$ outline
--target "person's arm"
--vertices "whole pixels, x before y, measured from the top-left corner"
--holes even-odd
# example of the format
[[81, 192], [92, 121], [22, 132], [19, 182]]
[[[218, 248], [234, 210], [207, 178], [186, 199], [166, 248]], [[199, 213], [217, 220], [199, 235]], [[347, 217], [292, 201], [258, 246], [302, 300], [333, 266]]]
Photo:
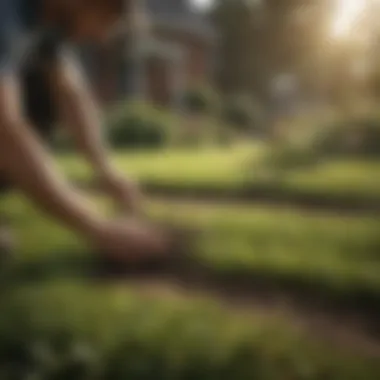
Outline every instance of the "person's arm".
[[76, 62], [67, 55], [54, 64], [49, 70], [50, 76], [54, 90], [60, 106], [65, 125], [73, 136], [80, 150], [83, 152], [98, 174], [102, 174], [106, 175], [112, 168], [109, 157], [105, 139], [103, 139], [101, 128], [101, 116], [95, 101], [91, 95], [83, 76]]
[[136, 209], [139, 197], [137, 188], [133, 181], [127, 180], [119, 173], [111, 162], [110, 150], [107, 145], [107, 141], [103, 137], [101, 129], [101, 116], [85, 80], [77, 63], [69, 55], [61, 59], [52, 66], [49, 71], [58, 101], [61, 108], [65, 124], [76, 141], [78, 147], [89, 161], [93, 168], [97, 178], [103, 186], [125, 209], [131, 210]]
[[65, 180], [54, 165], [51, 156], [35, 133], [23, 118], [20, 103], [20, 98], [17, 80], [12, 75], [0, 76], [0, 155], [1, 167], [10, 181], [15, 185], [29, 198], [51, 215], [74, 230], [86, 235], [92, 235], [102, 222], [102, 218]]

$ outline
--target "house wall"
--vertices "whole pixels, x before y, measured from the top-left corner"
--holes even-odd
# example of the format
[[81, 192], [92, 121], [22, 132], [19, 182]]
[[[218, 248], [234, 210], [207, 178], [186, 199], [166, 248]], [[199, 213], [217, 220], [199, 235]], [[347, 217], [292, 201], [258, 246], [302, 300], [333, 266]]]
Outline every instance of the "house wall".
[[[133, 92], [134, 83], [133, 82], [132, 63], [125, 54], [122, 53], [126, 46], [119, 42], [110, 46], [97, 49], [92, 55], [92, 59], [90, 81], [91, 86], [98, 101], [104, 105], [117, 101], [127, 96]], [[88, 64], [86, 66], [88, 69]]]
[[[169, 106], [173, 103], [174, 89], [180, 79], [181, 87], [185, 88], [196, 83], [206, 81], [209, 77], [210, 54], [211, 50], [207, 43], [187, 33], [180, 33], [170, 30], [155, 30], [154, 37], [174, 46], [179, 46], [186, 54], [186, 58], [180, 63], [163, 57], [155, 56], [147, 57], [144, 61], [144, 67], [138, 67], [143, 70], [145, 96], [151, 101], [162, 106]], [[126, 52], [127, 46], [123, 41], [118, 41], [111, 46], [98, 50], [92, 56], [92, 84], [99, 101], [103, 104], [110, 103], [135, 94], [136, 88], [135, 78], [137, 74], [134, 70], [132, 62], [129, 62]]]
[[165, 59], [158, 57], [148, 57], [145, 63], [146, 87], [146, 95], [147, 99], [155, 104], [162, 106], [166, 106], [170, 105], [172, 97], [171, 79], [171, 68], [169, 64]]
[[198, 82], [202, 82], [207, 80], [209, 75], [209, 66], [211, 58], [211, 49], [207, 42], [195, 37], [188, 33], [179, 33], [176, 31], [162, 29], [156, 31], [156, 35], [161, 39], [179, 44], [185, 47], [187, 52], [185, 66], [185, 80], [187, 85], [191, 85]]
[[116, 79], [113, 74], [115, 71], [115, 65], [117, 62], [111, 48], [89, 47], [84, 47], [80, 53], [81, 63], [85, 73], [87, 81], [97, 101], [103, 104], [107, 103], [112, 100], [115, 92]]

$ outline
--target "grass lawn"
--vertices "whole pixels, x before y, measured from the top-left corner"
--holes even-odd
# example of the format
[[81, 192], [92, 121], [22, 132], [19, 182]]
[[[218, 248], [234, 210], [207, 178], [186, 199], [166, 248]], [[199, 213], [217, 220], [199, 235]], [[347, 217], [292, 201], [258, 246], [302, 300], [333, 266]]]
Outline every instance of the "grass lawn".
[[[157, 183], [164, 185], [174, 185], [188, 187], [211, 187], [216, 189], [223, 188], [240, 188], [246, 179], [244, 169], [250, 162], [252, 156], [261, 154], [261, 148], [245, 146], [237, 149], [213, 149], [207, 148], [196, 150], [172, 150], [157, 152], [121, 153], [114, 154], [114, 160], [120, 169], [138, 178], [142, 181]], [[74, 178], [79, 179], [88, 178], [90, 171], [86, 163], [74, 156], [60, 157], [60, 162], [65, 170]]]
[[61, 281], [19, 288], [10, 293], [0, 306], [0, 348], [9, 356], [2, 355], [3, 363], [1, 369], [2, 379], [13, 379], [10, 374], [23, 372], [40, 379], [112, 379], [116, 380], [135, 379], [162, 379], [281, 380], [285, 378], [297, 380], [362, 380], [377, 380], [380, 373], [380, 366], [377, 360], [360, 353], [355, 353], [343, 347], [336, 348], [306, 335], [289, 320], [269, 316], [245, 317], [224, 309], [209, 300], [193, 299], [165, 299], [139, 295], [123, 287], [112, 286], [104, 287], [76, 282]]
[[[344, 380], [359, 379], [378, 380], [380, 373], [380, 367], [377, 361], [343, 348], [338, 349], [307, 336], [290, 321], [279, 317], [237, 316], [209, 300], [164, 298], [158, 299], [152, 295], [139, 295], [122, 285], [93, 284], [85, 275], [91, 256], [82, 242], [38, 213], [19, 197], [10, 197], [0, 205], [14, 218], [21, 244], [11, 287], [3, 295], [0, 307], [0, 343], [1, 359], [8, 358], [0, 367], [3, 380], [13, 368], [27, 368], [29, 374], [42, 375], [42, 369], [51, 373], [60, 373], [60, 377], [45, 377], [49, 378], [76, 379], [94, 378], [100, 373], [102, 378], [123, 379], [254, 379], [271, 380], [288, 378], [297, 380], [324, 379]], [[199, 256], [209, 267], [224, 273], [268, 273], [273, 280], [283, 277], [299, 279], [300, 284], [312, 277], [315, 287], [327, 285], [333, 292], [342, 290], [346, 296], [357, 287], [379, 292], [378, 230], [379, 222], [369, 219], [338, 219], [310, 216], [288, 211], [277, 212], [260, 209], [250, 210], [232, 207], [218, 208], [185, 206], [181, 207], [153, 202], [149, 207], [153, 215], [181, 220], [204, 227], [205, 235], [199, 246]]]
[[255, 283], [261, 280], [273, 284], [277, 284], [280, 288], [306, 291], [336, 301], [362, 300], [371, 303], [377, 303], [380, 298], [380, 239], [378, 233], [380, 229], [380, 221], [370, 218], [344, 218], [312, 215], [295, 211], [229, 206], [207, 207], [207, 204], [197, 208], [192, 204], [182, 206], [175, 204], [171, 207], [166, 204], [156, 204], [152, 208], [159, 214], [167, 218], [177, 218], [190, 224], [200, 226], [205, 233], [198, 248], [199, 259], [204, 267], [226, 281], [250, 281]]
[[[285, 209], [281, 210], [260, 208], [248, 208], [241, 206], [194, 206], [194, 204], [163, 203], [151, 201], [147, 206], [152, 216], [172, 220], [198, 227], [203, 233], [197, 245], [198, 258], [210, 271], [227, 279], [247, 277], [256, 280], [261, 277], [271, 281], [303, 288], [307, 286], [312, 290], [323, 290], [327, 297], [348, 298], [356, 294], [380, 298], [380, 263], [379, 259], [380, 245], [380, 220], [368, 217], [336, 217], [309, 214]], [[88, 258], [85, 247], [67, 231], [51, 223], [48, 219], [40, 217], [36, 212], [18, 198], [13, 198], [3, 205], [10, 211], [19, 226], [21, 246], [22, 266], [36, 269], [41, 268], [38, 261], [61, 263], [59, 259], [65, 257]]]
[[[139, 153], [118, 153], [114, 155], [115, 161], [120, 169], [135, 176], [143, 183], [154, 185], [160, 187], [172, 187], [187, 190], [230, 190], [251, 187], [263, 186], [287, 194], [343, 198], [380, 201], [380, 161], [373, 161], [337, 160], [321, 164], [315, 167], [306, 169], [288, 170], [280, 177], [264, 179], [260, 170], [260, 165], [254, 164], [260, 160], [265, 148], [261, 146], [244, 146], [236, 148], [205, 148], [198, 150], [179, 151], [171, 150], [161, 152]], [[81, 160], [74, 156], [60, 157], [59, 163], [72, 178], [83, 180], [90, 177], [89, 167]]]
[[380, 199], [380, 178], [377, 174], [380, 170], [380, 161], [335, 160], [331, 162], [321, 164], [312, 169], [293, 171], [286, 175], [283, 181], [283, 186], [291, 189], [293, 188], [305, 192], [336, 195], [351, 195], [355, 197], [367, 197], [371, 199]]
[[[370, 308], [380, 300], [380, 263], [379, 259], [380, 245], [380, 220], [369, 217], [335, 217], [309, 214], [298, 211], [257, 208], [249, 208], [242, 206], [216, 206], [151, 202], [147, 206], [150, 213], [154, 216], [196, 226], [203, 232], [196, 246], [197, 260], [210, 274], [224, 281], [262, 282], [275, 285], [285, 290], [294, 291], [302, 290], [325, 298], [330, 301], [347, 303], [366, 302]], [[84, 260], [84, 266], [89, 257], [84, 246], [67, 232], [35, 214], [19, 199], [14, 199], [12, 208], [9, 208], [10, 200], [6, 206], [16, 218], [20, 233], [22, 260], [21, 270], [26, 272], [41, 271], [48, 263], [54, 270], [65, 271], [67, 258], [73, 257]], [[39, 260], [45, 263], [42, 267]]]

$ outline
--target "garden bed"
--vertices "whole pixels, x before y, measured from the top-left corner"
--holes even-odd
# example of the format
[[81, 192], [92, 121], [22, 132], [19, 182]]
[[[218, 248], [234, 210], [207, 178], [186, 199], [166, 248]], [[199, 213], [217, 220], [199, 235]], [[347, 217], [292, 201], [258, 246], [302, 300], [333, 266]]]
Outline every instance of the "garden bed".
[[[254, 308], [248, 314], [220, 305], [217, 294], [212, 295], [212, 286], [218, 285], [232, 300], [244, 296], [243, 288], [257, 290], [246, 299], [252, 305], [261, 285], [265, 283], [268, 298], [298, 290], [312, 301], [318, 292], [331, 301], [351, 302], [360, 290], [364, 301], [379, 294], [378, 239], [378, 221], [368, 218], [340, 218], [306, 215], [298, 212], [230, 207], [204, 207], [196, 209], [193, 205], [173, 205], [153, 202], [147, 206], [151, 216], [200, 227], [204, 233], [197, 250], [193, 275], [210, 280], [208, 297], [181, 297], [164, 294], [138, 292], [126, 282], [100, 282], [89, 275], [95, 260], [79, 239], [41, 215], [33, 208], [18, 197], [10, 197], [1, 205], [13, 218], [21, 243], [20, 251], [0, 306], [0, 371], [5, 380], [10, 373], [23, 371], [47, 380], [55, 376], [73, 379], [95, 378], [134, 379], [170, 378], [225, 379], [282, 379], [286, 377], [302, 380], [319, 379], [379, 379], [380, 368], [377, 360], [353, 340], [339, 345], [328, 344], [316, 330], [313, 334], [306, 333], [297, 320], [278, 313], [268, 314]], [[196, 278], [183, 276], [194, 285]], [[357, 309], [366, 308], [361, 303]]]
[[[281, 171], [274, 175], [269, 173], [259, 164], [264, 148], [258, 146], [226, 149], [206, 149], [183, 151], [168, 150], [159, 152], [125, 153], [115, 154], [115, 161], [120, 170], [138, 179], [143, 187], [152, 195], [184, 197], [193, 197], [226, 201], [260, 202], [296, 205], [302, 207], [373, 213], [380, 214], [380, 183], [378, 174], [380, 170], [380, 161], [336, 160], [307, 168]], [[91, 170], [85, 163], [74, 156], [60, 157], [60, 164], [72, 179], [82, 185], [91, 185]]]

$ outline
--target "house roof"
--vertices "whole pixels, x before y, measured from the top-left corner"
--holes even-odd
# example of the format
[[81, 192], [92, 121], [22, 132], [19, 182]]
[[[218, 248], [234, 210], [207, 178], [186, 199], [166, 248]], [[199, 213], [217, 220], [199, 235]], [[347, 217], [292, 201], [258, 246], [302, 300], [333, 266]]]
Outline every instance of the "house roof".
[[211, 22], [205, 14], [197, 10], [191, 5], [189, 0], [145, 0], [145, 7], [154, 24], [158, 26], [164, 26], [178, 30], [182, 30], [207, 39], [214, 39], [216, 36], [215, 29]]

